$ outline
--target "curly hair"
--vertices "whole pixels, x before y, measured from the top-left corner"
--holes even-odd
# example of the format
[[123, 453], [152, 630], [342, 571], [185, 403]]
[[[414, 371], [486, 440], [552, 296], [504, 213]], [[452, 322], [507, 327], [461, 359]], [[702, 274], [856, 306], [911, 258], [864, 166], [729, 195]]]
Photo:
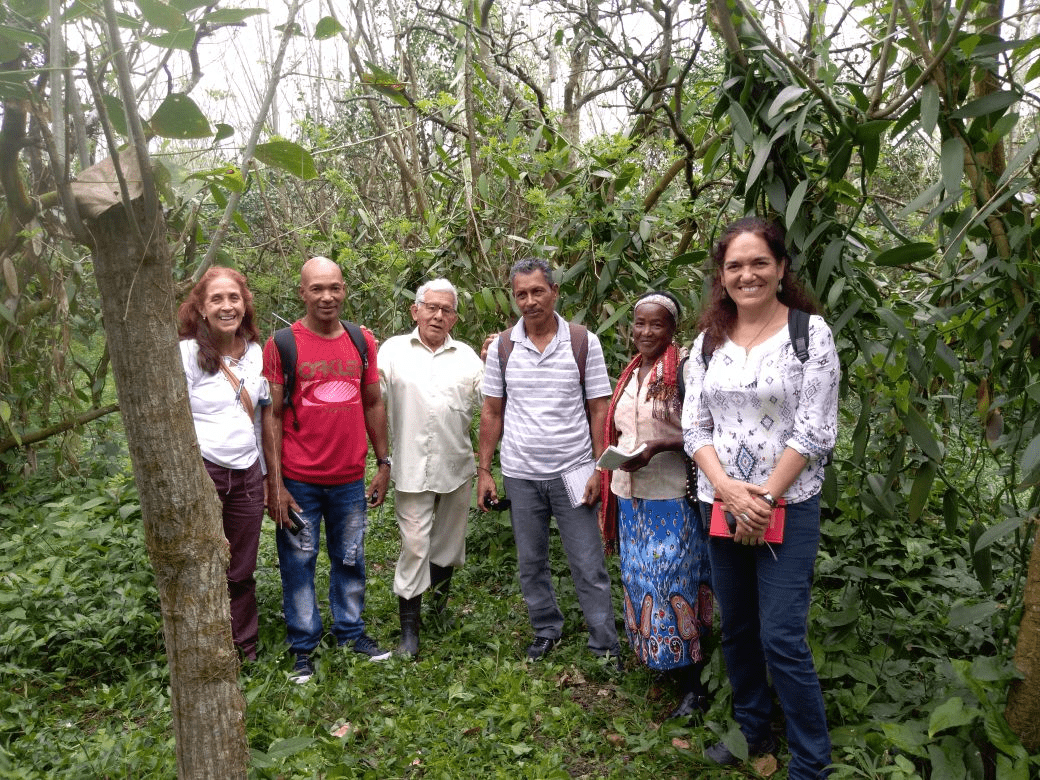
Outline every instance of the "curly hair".
[[244, 315], [235, 335], [242, 337], [246, 341], [254, 341], [259, 342], [260, 334], [255, 322], [256, 318], [252, 294], [248, 287], [246, 277], [236, 270], [225, 267], [213, 267], [206, 271], [178, 309], [178, 334], [181, 340], [194, 339], [199, 343], [198, 362], [203, 371], [213, 374], [219, 370], [220, 356], [214, 343], [212, 333], [207, 322], [201, 314], [208, 286], [214, 280], [222, 277], [231, 279], [239, 286], [244, 305]]
[[783, 275], [780, 281], [781, 289], [777, 297], [779, 301], [790, 308], [803, 310], [810, 314], [819, 314], [819, 308], [814, 299], [797, 278], [792, 268], [791, 259], [786, 248], [786, 233], [778, 223], [758, 217], [748, 217], [736, 221], [727, 226], [712, 250], [710, 271], [713, 280], [709, 304], [699, 317], [698, 328], [705, 333], [705, 342], [709, 353], [728, 336], [736, 322], [738, 313], [736, 305], [726, 292], [722, 280], [723, 263], [730, 244], [737, 236], [747, 233], [751, 233], [764, 240], [776, 262], [786, 261]]

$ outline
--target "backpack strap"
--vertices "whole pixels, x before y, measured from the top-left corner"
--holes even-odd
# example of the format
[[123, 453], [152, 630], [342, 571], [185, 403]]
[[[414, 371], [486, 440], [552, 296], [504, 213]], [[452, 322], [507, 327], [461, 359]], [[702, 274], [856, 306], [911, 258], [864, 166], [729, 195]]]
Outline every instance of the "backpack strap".
[[801, 309], [789, 308], [788, 324], [789, 334], [794, 351], [800, 362], [804, 364], [809, 358], [808, 342], [809, 322], [810, 315]]
[[[298, 352], [295, 337], [290, 326], [276, 330], [273, 339], [279, 353], [282, 368], [283, 382], [283, 406], [293, 411], [293, 429], [299, 431], [299, 425], [292, 399], [295, 386]], [[358, 353], [362, 364], [362, 377], [367, 370], [368, 366], [368, 344], [362, 328], [354, 323], [344, 320], [340, 320], [342, 325], [348, 334]]]
[[585, 377], [588, 352], [589, 347], [588, 330], [583, 326], [570, 321], [569, 327], [572, 353], [578, 369], [579, 375], [579, 382], [581, 387], [583, 400], [585, 400]]

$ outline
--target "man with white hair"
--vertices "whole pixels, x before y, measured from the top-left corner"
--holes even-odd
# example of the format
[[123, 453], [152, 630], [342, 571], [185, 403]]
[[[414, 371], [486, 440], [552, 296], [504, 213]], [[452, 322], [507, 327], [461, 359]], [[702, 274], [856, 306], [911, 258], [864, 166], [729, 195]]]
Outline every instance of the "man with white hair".
[[378, 362], [381, 387], [387, 409], [394, 460], [390, 472], [395, 488], [395, 508], [402, 544], [394, 579], [394, 592], [398, 595], [401, 632], [398, 654], [417, 657], [419, 649], [419, 633], [422, 593], [431, 591], [431, 605], [438, 614], [444, 611], [453, 570], [464, 563], [466, 530], [475, 466], [470, 431], [473, 414], [482, 402], [483, 364], [473, 349], [449, 335], [457, 320], [458, 295], [452, 283], [442, 278], [425, 283], [417, 290], [410, 314], [417, 327], [409, 334], [389, 338], [379, 349]]

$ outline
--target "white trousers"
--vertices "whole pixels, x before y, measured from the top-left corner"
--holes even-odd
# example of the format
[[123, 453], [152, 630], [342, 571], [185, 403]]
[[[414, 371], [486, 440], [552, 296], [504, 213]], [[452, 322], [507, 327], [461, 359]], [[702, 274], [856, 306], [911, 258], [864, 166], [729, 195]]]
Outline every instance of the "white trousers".
[[465, 561], [465, 540], [473, 481], [471, 479], [450, 493], [395, 491], [395, 510], [401, 538], [401, 552], [396, 566], [393, 591], [400, 597], [410, 599], [426, 591], [430, 586], [430, 563], [445, 567], [459, 567]]

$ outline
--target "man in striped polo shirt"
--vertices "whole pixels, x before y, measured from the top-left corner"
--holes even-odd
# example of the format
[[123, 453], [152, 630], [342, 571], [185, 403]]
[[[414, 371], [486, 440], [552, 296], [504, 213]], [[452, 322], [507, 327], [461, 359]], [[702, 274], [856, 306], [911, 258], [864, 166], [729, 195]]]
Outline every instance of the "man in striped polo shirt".
[[[611, 594], [594, 505], [599, 496], [599, 480], [593, 464], [604, 448], [603, 429], [611, 389], [599, 340], [590, 332], [584, 373], [578, 370], [570, 325], [554, 310], [559, 291], [547, 262], [531, 258], [515, 263], [510, 274], [514, 299], [523, 317], [507, 335], [513, 345], [507, 350], [496, 337], [487, 352], [479, 442], [478, 503], [484, 511], [499, 495], [490, 469], [497, 444], [502, 440], [500, 460], [505, 491], [511, 501], [511, 520], [517, 550], [519, 577], [535, 638], [525, 651], [529, 660], [539, 660], [560, 642], [564, 621], [553, 590], [548, 555], [550, 517], [555, 517], [589, 633], [588, 647], [594, 654], [618, 656], [620, 651]], [[501, 355], [506, 356], [504, 373]]]

